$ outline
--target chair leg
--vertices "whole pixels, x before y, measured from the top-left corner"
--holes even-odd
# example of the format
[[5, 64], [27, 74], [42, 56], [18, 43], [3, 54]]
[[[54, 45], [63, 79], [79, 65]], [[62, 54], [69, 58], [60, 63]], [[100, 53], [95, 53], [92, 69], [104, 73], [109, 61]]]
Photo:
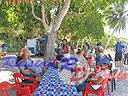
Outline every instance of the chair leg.
[[116, 83], [115, 79], [113, 80], [114, 84], [114, 90], [116, 90]]
[[85, 92], [83, 90], [82, 95], [83, 96], [85, 96]]
[[111, 80], [111, 92], [113, 92], [114, 86], [114, 82], [112, 78]]
[[110, 96], [110, 87], [109, 82], [107, 83], [108, 95]]
[[101, 96], [104, 96], [104, 90], [101, 94]]

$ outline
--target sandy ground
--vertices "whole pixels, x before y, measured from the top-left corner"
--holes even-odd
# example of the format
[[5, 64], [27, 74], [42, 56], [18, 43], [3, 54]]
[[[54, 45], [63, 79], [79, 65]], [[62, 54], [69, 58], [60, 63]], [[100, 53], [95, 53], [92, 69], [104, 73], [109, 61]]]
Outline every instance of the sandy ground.
[[127, 79], [123, 80], [117, 80], [116, 82], [116, 86], [117, 90], [116, 90], [113, 92], [112, 92], [111, 96], [128, 96], [128, 67], [125, 66], [123, 69], [127, 74]]

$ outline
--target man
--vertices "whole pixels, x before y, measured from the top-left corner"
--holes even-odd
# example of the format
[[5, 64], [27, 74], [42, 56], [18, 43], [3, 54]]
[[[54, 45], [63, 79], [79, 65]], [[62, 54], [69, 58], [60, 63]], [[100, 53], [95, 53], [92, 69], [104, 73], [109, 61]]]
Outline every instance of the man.
[[83, 46], [85, 53], [86, 56], [89, 50], [89, 45], [87, 41], [85, 41]]
[[101, 42], [98, 42], [95, 47], [95, 54], [96, 66], [102, 57], [103, 52], [103, 48]]
[[117, 42], [114, 47], [115, 51], [115, 67], [120, 66], [121, 68], [122, 65], [122, 61], [121, 63], [122, 59], [122, 49], [125, 47], [120, 43], [122, 42]]
[[127, 64], [128, 66], [128, 43], [126, 43], [124, 49], [124, 64]]

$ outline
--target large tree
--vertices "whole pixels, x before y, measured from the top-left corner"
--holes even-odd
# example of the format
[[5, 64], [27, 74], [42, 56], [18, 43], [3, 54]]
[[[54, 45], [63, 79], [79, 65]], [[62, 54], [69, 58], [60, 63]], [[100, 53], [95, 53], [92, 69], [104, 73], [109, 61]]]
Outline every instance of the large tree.
[[[100, 31], [100, 33], [103, 32], [103, 27], [103, 23], [100, 18], [103, 16], [101, 12], [100, 14], [100, 11], [103, 10], [111, 4], [111, 3], [116, 0], [109, 0], [111, 1], [105, 0], [106, 1], [98, 0], [72, 0], [72, 3], [71, 0], [37, 0], [33, 1], [29, 0], [11, 0], [13, 1], [8, 0], [4, 0], [3, 4], [4, 3], [9, 4], [9, 3], [13, 4], [17, 4], [23, 2], [29, 2], [30, 5], [31, 3], [32, 12], [33, 16], [39, 21], [42, 22], [39, 24], [43, 25], [43, 28], [45, 32], [48, 36], [48, 41], [47, 45], [46, 56], [49, 57], [49, 56], [53, 57], [54, 49], [54, 45], [56, 38], [56, 36], [61, 24], [61, 23], [67, 13], [67, 16], [66, 19], [67, 19], [66, 23], [63, 24], [65, 25], [60, 27], [64, 28], [60, 30], [62, 30], [62, 32], [64, 32], [63, 29], [68, 29], [69, 31], [69, 27], [72, 27], [73, 31], [72, 33], [78, 33], [80, 36], [78, 37], [85, 36], [83, 35], [81, 34], [85, 34], [87, 35], [86, 36], [90, 36], [94, 35], [95, 38], [98, 38], [98, 32]], [[25, 20], [21, 20], [24, 22], [21, 22], [25, 25], [30, 24], [25, 22], [27, 19], [24, 21]], [[31, 14], [30, 17], [30, 21], [35, 21], [31, 18]], [[68, 21], [67, 17], [68, 18], [71, 18], [68, 20], [72, 20], [73, 21]], [[24, 9], [22, 10], [28, 11], [28, 9]], [[86, 11], [88, 10], [88, 6], [90, 11]], [[69, 10], [68, 15], [67, 12], [68, 10]], [[80, 34], [79, 33], [79, 31], [81, 31]], [[90, 27], [91, 25], [92, 27], [92, 28]], [[23, 28], [26, 29], [26, 27]], [[89, 34], [86, 34], [87, 32]], [[102, 35], [101, 33], [100, 37]], [[68, 23], [71, 22], [70, 24]], [[36, 22], [35, 24], [37, 25]], [[70, 25], [72, 26], [67, 26]], [[25, 15], [24, 17], [26, 17]], [[101, 28], [102, 30], [100, 30]], [[9, 2], [6, 2], [7, 1]], [[75, 18], [77, 19], [74, 19]]]
[[[31, 2], [32, 6], [32, 13], [35, 18], [40, 21], [41, 21], [44, 27], [44, 29], [47, 35], [48, 35], [48, 39], [46, 51], [45, 57], [48, 57], [45, 59], [52, 58], [53, 58], [54, 54], [55, 46], [54, 48], [56, 37], [56, 35], [59, 28], [63, 19], [67, 13], [68, 10], [70, 6], [71, 0], [63, 0], [65, 1], [61, 0], [63, 1], [59, 0], [61, 1], [54, 0], [52, 1], [56, 1], [63, 4], [63, 6], [58, 8], [61, 8], [56, 10], [59, 11], [55, 18], [56, 19], [54, 19], [50, 21], [48, 21], [48, 19], [46, 15], [45, 4], [47, 3], [43, 0], [40, 1], [41, 7], [41, 11], [40, 9], [41, 13], [41, 17], [36, 16], [34, 9], [34, 2]], [[47, 11], [50, 12], [50, 10]], [[54, 6], [53, 8], [55, 8]]]
[[[23, 1], [25, 0], [21, 1], [23, 0], [12, 0], [11, 2], [8, 0], [4, 0], [3, 4], [4, 3], [9, 4], [16, 4], [20, 3], [27, 2], [31, 3], [32, 9], [32, 13], [34, 17], [42, 23], [44, 30], [46, 35], [48, 35], [48, 40], [47, 44], [46, 53], [45, 55], [47, 58], [50, 57], [52, 58], [54, 54], [54, 47], [56, 38], [55, 35], [56, 35], [59, 28], [63, 19], [67, 13], [68, 10], [70, 6], [71, 0], [34, 0], [36, 1], [29, 0]], [[38, 17], [35, 10], [35, 5], [37, 5], [37, 4], [41, 7], [38, 10], [40, 9], [40, 13], [41, 13]], [[51, 18], [54, 16], [51, 16], [52, 14], [47, 14], [50, 13], [51, 10], [55, 10], [53, 9], [55, 8], [58, 10], [55, 12], [52, 13], [54, 14], [55, 13], [57, 14], [53, 17], [55, 18]], [[51, 6], [51, 4], [55, 5], [57, 4], [57, 9], [56, 7], [56, 6]], [[49, 16], [50, 18], [50, 19], [48, 18]]]

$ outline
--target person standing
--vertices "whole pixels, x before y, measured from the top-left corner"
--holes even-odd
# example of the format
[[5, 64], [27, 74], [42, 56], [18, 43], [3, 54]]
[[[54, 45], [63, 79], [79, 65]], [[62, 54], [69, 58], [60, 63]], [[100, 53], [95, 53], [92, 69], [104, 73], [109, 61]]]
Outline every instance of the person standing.
[[125, 47], [120, 43], [122, 42], [118, 42], [114, 45], [115, 53], [115, 67], [120, 66], [121, 68], [122, 64], [122, 49]]
[[103, 48], [101, 42], [98, 42], [95, 47], [95, 54], [96, 66], [97, 64], [100, 60], [101, 60], [103, 52]]
[[127, 64], [128, 66], [128, 42], [127, 42], [124, 47], [124, 64]]
[[87, 41], [85, 41], [83, 47], [83, 48], [85, 52], [85, 57], [87, 54], [89, 49], [89, 45]]
[[75, 44], [73, 42], [70, 46], [70, 50], [71, 54], [74, 54]]

